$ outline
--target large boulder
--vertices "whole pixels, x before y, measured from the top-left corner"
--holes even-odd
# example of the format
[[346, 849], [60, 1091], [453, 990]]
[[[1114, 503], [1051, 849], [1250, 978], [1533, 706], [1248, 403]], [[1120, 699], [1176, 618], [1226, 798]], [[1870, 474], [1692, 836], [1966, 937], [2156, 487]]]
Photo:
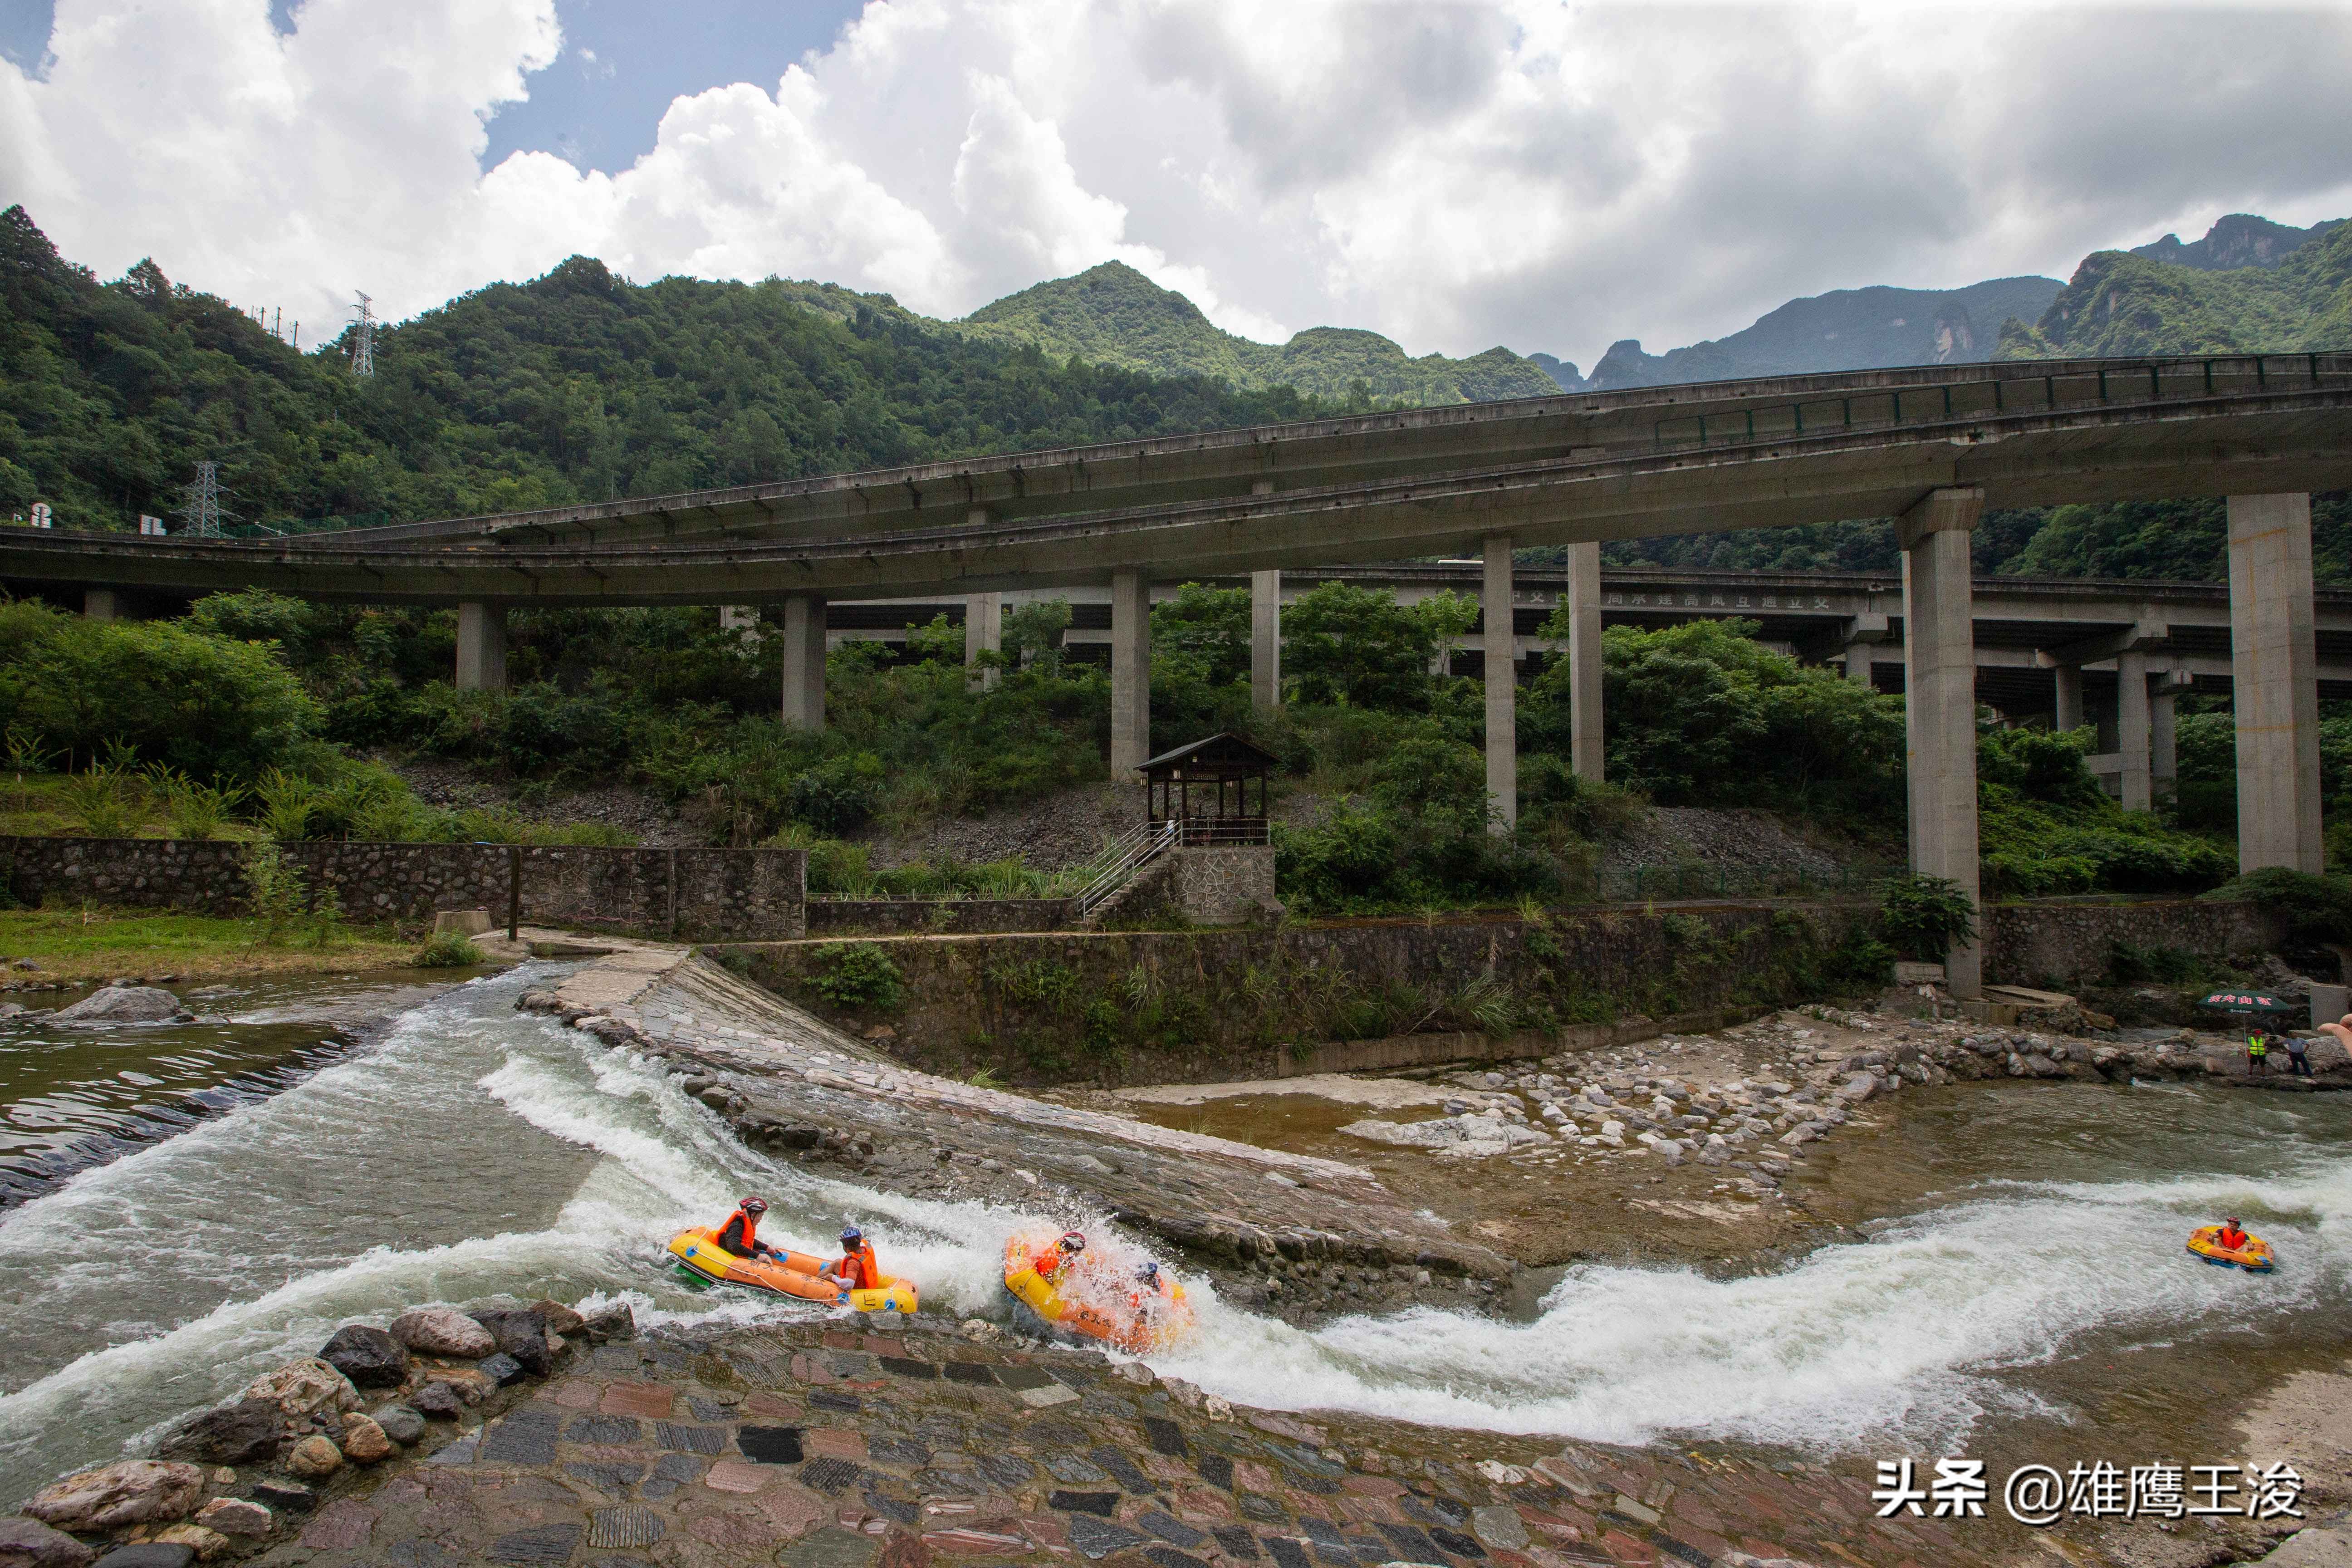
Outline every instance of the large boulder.
[[181, 1422], [164, 1436], [156, 1447], [159, 1458], [214, 1465], [238, 1466], [263, 1459], [274, 1452], [282, 1432], [284, 1417], [280, 1405], [266, 1399], [247, 1399], [202, 1411]]
[[398, 1340], [383, 1330], [356, 1323], [339, 1330], [320, 1352], [320, 1359], [339, 1370], [352, 1384], [361, 1387], [396, 1387], [405, 1381], [409, 1366], [409, 1352]]
[[554, 1350], [548, 1334], [546, 1318], [535, 1309], [481, 1310], [468, 1315], [492, 1336], [497, 1352], [511, 1357], [533, 1376], [545, 1376], [552, 1365]]
[[186, 1014], [178, 997], [159, 986], [108, 985], [75, 1005], [55, 1011], [47, 1021], [52, 1026], [86, 1026], [169, 1022]]
[[76, 1474], [42, 1489], [22, 1511], [58, 1530], [101, 1532], [138, 1524], [177, 1521], [191, 1512], [202, 1499], [205, 1477], [199, 1466], [180, 1462], [141, 1459], [119, 1461]]
[[318, 1358], [305, 1358], [288, 1363], [255, 1380], [242, 1392], [243, 1400], [265, 1400], [276, 1405], [289, 1415], [310, 1415], [324, 1410], [344, 1411], [357, 1408], [361, 1401], [356, 1390], [337, 1368]]
[[612, 1340], [627, 1341], [635, 1338], [635, 1326], [632, 1310], [626, 1302], [615, 1302], [584, 1316], [583, 1327], [586, 1336], [593, 1343], [603, 1343]]
[[568, 1336], [583, 1331], [586, 1320], [575, 1310], [552, 1300], [544, 1299], [532, 1302], [530, 1310], [540, 1314], [548, 1331], [559, 1335]]
[[499, 1348], [490, 1331], [474, 1320], [450, 1308], [431, 1307], [414, 1310], [399, 1316], [390, 1324], [389, 1334], [414, 1353], [477, 1361], [492, 1353]]
[[0, 1518], [0, 1568], [85, 1568], [97, 1555], [95, 1551], [64, 1533], [27, 1517]]

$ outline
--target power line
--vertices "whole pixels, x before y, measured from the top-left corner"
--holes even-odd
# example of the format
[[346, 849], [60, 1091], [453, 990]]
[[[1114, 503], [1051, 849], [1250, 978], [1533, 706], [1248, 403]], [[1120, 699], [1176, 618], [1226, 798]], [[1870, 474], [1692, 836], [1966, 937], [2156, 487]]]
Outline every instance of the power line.
[[371, 296], [360, 291], [356, 296], [358, 300], [358, 315], [352, 363], [352, 373], [359, 377], [372, 377], [373, 373], [373, 337], [376, 322], [373, 313]]

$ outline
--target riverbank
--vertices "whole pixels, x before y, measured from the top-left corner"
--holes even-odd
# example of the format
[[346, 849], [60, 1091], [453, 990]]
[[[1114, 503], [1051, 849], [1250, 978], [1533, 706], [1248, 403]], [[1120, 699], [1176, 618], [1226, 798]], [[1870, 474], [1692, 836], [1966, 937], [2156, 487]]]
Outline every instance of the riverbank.
[[341, 974], [408, 967], [422, 938], [394, 926], [337, 925], [322, 942], [296, 931], [273, 943], [263, 923], [247, 920], [112, 909], [0, 910], [0, 991], [67, 988], [123, 977], [152, 984], [203, 984], [251, 977]]

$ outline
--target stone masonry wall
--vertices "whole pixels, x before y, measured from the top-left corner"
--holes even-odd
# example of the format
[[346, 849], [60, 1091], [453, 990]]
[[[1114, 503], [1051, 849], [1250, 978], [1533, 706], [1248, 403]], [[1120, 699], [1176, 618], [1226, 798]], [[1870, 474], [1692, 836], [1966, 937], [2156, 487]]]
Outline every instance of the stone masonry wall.
[[1032, 1082], [1119, 1076], [1131, 1080], [1273, 1075], [1316, 1042], [1452, 1028], [1445, 1007], [1471, 984], [1491, 974], [1524, 1008], [1547, 1009], [1562, 1025], [1801, 1000], [1813, 988], [1807, 977], [1872, 912], [1864, 907], [1821, 906], [1801, 910], [1733, 907], [1655, 913], [1625, 910], [1558, 915], [1541, 927], [1500, 915], [1440, 921], [1365, 920], [1302, 927], [878, 938], [905, 983], [902, 1004], [891, 1009], [827, 1009], [811, 984], [835, 960], [821, 942], [787, 942], [739, 949], [752, 978], [859, 1031], [887, 1026], [894, 1054], [947, 1071], [989, 1066]]
[[[804, 851], [788, 849], [647, 849], [593, 847], [312, 841], [280, 847], [310, 887], [333, 888], [348, 918], [363, 921], [420, 921], [442, 910], [485, 908], [503, 924], [515, 867], [520, 869], [521, 919], [537, 923], [669, 932], [689, 940], [788, 940], [804, 935]], [[243, 845], [166, 840], [5, 837], [0, 841], [9, 888], [22, 901], [67, 900], [224, 915], [245, 912], [247, 889]]]
[[[944, 1070], [990, 1067], [1023, 1081], [1164, 1081], [1281, 1074], [1314, 1058], [1325, 1043], [1467, 1026], [1440, 1005], [1486, 973], [1510, 989], [1527, 1019], [1548, 1010], [1564, 1041], [1576, 1028], [1808, 1002], [1855, 985], [1834, 969], [1837, 948], [1873, 923], [1874, 908], [1858, 903], [1556, 912], [1538, 927], [1503, 914], [1215, 930], [1068, 931], [1012, 935], [917, 935], [879, 940], [905, 983], [897, 1008], [827, 1009], [810, 984], [831, 960], [814, 942], [743, 949], [753, 978], [858, 1030], [887, 1028], [893, 1053]], [[2102, 973], [2115, 941], [2219, 955], [2269, 946], [2266, 921], [2252, 906], [2168, 900], [2125, 904], [2003, 904], [1990, 910], [1989, 977], [2023, 984]]]
[[1202, 926], [1234, 925], [1277, 910], [1275, 852], [1270, 846], [1183, 847], [1174, 851], [1177, 860], [1177, 900], [1185, 921]]
[[961, 934], [1058, 931], [1077, 923], [1076, 900], [1065, 899], [984, 900], [818, 900], [808, 901], [807, 934], [813, 937], [850, 935], [941, 932]]
[[2276, 920], [2258, 905], [2196, 900], [2164, 900], [2119, 903], [2055, 900], [1996, 904], [1988, 909], [1985, 974], [1990, 983], [2064, 987], [2104, 976], [2117, 942], [2142, 948], [2165, 948], [2213, 959], [2274, 948], [2282, 935]]

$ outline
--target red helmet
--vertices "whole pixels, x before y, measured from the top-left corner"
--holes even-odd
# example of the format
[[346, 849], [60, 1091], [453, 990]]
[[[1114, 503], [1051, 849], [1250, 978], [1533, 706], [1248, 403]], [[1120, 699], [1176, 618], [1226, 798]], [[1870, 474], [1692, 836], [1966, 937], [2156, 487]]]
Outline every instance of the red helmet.
[[755, 1215], [764, 1214], [769, 1206], [765, 1200], [755, 1195], [743, 1198], [739, 1206], [745, 1212]]
[[1059, 1239], [1057, 1245], [1064, 1252], [1074, 1253], [1082, 1252], [1086, 1247], [1086, 1239], [1082, 1233], [1073, 1230], [1065, 1233]]

